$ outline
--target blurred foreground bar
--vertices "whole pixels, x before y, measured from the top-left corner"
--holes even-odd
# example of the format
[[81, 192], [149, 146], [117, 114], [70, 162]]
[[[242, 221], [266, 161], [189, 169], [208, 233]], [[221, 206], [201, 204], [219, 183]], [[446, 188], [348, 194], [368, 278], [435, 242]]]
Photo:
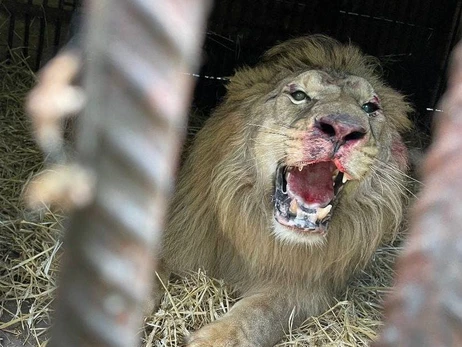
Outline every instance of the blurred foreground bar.
[[97, 181], [94, 200], [86, 207], [75, 212], [71, 217], [65, 240], [65, 251], [58, 293], [55, 323], [50, 343], [52, 347], [95, 346], [128, 347], [138, 345], [137, 334], [141, 325], [143, 306], [149, 295], [167, 203], [172, 191], [176, 165], [186, 119], [186, 114], [192, 91], [192, 79], [183, 72], [195, 72], [198, 65], [198, 55], [205, 31], [205, 22], [209, 8], [209, 1], [165, 0], [88, 0], [86, 4], [85, 83], [88, 104], [80, 120], [77, 141], [79, 163], [95, 172]]
[[427, 347], [462, 346], [462, 46], [460, 42], [452, 56], [452, 65], [449, 71], [449, 84], [440, 107], [444, 112], [435, 115], [436, 123], [433, 145], [424, 165], [423, 191], [413, 211], [411, 233], [403, 255], [398, 261], [395, 287], [393, 292], [386, 303], [386, 323], [380, 339], [374, 346], [379, 347]]

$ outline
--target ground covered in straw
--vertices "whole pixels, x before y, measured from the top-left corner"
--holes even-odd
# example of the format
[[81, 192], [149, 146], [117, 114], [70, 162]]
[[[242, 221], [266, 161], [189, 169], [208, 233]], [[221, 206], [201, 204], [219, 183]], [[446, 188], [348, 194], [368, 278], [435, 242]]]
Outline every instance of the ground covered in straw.
[[[29, 125], [23, 111], [24, 96], [34, 82], [34, 76], [24, 64], [0, 65], [0, 283], [0, 346], [16, 346], [18, 339], [32, 346], [45, 346], [57, 276], [64, 216], [59, 213], [46, 210], [31, 212], [24, 207], [22, 196], [24, 184], [42, 168], [42, 156], [32, 141]], [[364, 346], [375, 337], [381, 325], [381, 303], [389, 288], [393, 272], [392, 267], [399, 248], [387, 245], [378, 251], [369, 269], [352, 282], [346, 294], [338, 299], [337, 304], [321, 316], [308, 319], [300, 328], [291, 329], [289, 321], [287, 327], [287, 337], [277, 346]], [[228, 311], [236, 299], [232, 291], [220, 281], [212, 279], [199, 271], [186, 277], [172, 280], [168, 285], [168, 294], [164, 297], [160, 310], [145, 319], [145, 326], [139, 333], [144, 346], [180, 346], [184, 336]]]

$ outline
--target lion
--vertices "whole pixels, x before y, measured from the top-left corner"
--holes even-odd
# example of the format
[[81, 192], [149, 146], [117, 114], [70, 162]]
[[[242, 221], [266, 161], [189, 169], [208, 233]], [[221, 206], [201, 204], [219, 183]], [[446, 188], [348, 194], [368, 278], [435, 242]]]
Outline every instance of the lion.
[[230, 80], [226, 96], [196, 136], [180, 172], [164, 240], [162, 257], [164, 277], [171, 272], [181, 273], [202, 268], [211, 276], [223, 279], [238, 290], [242, 298], [223, 317], [191, 334], [188, 340], [188, 346], [271, 346], [281, 339], [290, 317], [296, 325], [310, 316], [322, 313], [342, 291], [353, 274], [364, 267], [382, 241], [392, 239], [399, 228], [405, 207], [408, 160], [407, 149], [402, 136], [412, 127], [407, 115], [413, 109], [402, 94], [383, 84], [377, 59], [364, 54], [354, 45], [341, 43], [329, 37], [316, 35], [292, 39], [270, 49], [256, 66], [240, 68]]

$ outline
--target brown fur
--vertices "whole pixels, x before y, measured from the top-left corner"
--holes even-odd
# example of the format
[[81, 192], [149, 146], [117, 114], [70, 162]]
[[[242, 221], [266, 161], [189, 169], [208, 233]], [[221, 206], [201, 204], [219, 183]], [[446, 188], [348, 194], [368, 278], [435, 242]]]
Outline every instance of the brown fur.
[[[190, 344], [194, 346], [264, 346], [273, 344], [280, 338], [287, 319], [294, 306], [300, 319], [310, 315], [318, 314], [325, 309], [336, 293], [344, 288], [349, 277], [356, 271], [365, 266], [384, 237], [394, 237], [401, 220], [405, 190], [406, 153], [399, 135], [411, 126], [405, 114], [411, 109], [399, 93], [384, 85], [377, 73], [378, 64], [374, 58], [363, 55], [358, 48], [321, 36], [310, 36], [291, 40], [273, 48], [265, 54], [261, 63], [255, 67], [240, 69], [230, 81], [226, 98], [199, 133], [179, 177], [178, 187], [171, 209], [171, 216], [164, 244], [164, 259], [167, 269], [177, 272], [204, 268], [209, 275], [224, 279], [238, 288], [244, 297], [226, 316], [193, 335]], [[272, 200], [274, 166], [279, 159], [300, 161], [300, 135], [312, 126], [316, 111], [307, 111], [305, 118], [292, 128], [287, 126], [295, 117], [292, 110], [295, 106], [280, 98], [278, 92], [286, 82], [309, 70], [318, 70], [340, 79], [349, 75], [359, 76], [368, 81], [381, 100], [384, 115], [369, 121], [375, 133], [354, 155], [350, 169], [354, 180], [346, 183], [324, 241], [311, 243], [284, 242], [272, 234], [273, 212]], [[359, 107], [351, 99], [341, 97], [338, 107]], [[287, 143], [292, 143], [295, 149], [290, 153]], [[290, 135], [290, 142], [284, 139]]]

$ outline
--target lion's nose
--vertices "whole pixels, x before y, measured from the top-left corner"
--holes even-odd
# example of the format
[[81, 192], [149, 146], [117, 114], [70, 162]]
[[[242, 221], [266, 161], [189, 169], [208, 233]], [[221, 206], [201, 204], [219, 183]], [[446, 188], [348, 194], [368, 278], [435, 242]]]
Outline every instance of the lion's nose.
[[319, 130], [333, 139], [340, 144], [345, 144], [346, 142], [355, 141], [360, 139], [364, 137], [367, 131], [364, 127], [358, 120], [351, 116], [347, 114], [333, 114], [331, 115], [324, 116], [316, 121], [315, 125]]

